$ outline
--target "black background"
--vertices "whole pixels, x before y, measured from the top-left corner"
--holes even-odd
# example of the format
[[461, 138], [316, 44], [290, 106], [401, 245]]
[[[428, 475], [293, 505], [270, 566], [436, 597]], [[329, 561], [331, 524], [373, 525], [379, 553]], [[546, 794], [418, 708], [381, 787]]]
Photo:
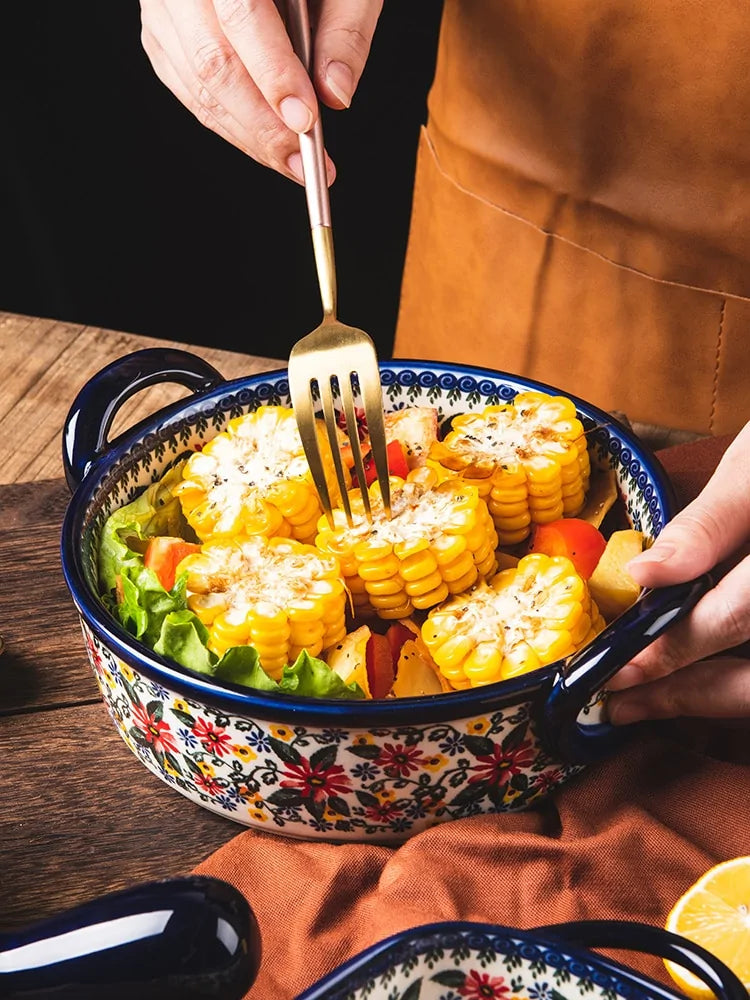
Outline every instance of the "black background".
[[[321, 314], [302, 188], [259, 166], [196, 122], [156, 78], [140, 45], [140, 15], [137, 0], [2, 0], [1, 13], [3, 99], [0, 114], [0, 219], [5, 257], [0, 268], [0, 309], [277, 357], [286, 356], [292, 343], [319, 323]], [[325, 140], [339, 171], [331, 196], [338, 269], [340, 319], [367, 329], [383, 357], [390, 355], [407, 234], [416, 147], [433, 70], [441, 3], [437, 0], [386, 0], [365, 73], [351, 110], [324, 114]]]

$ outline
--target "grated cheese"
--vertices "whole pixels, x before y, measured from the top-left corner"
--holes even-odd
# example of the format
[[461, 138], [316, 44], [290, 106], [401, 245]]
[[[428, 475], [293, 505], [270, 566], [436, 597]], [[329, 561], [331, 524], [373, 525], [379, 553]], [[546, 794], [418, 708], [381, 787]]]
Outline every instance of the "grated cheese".
[[212, 593], [223, 593], [228, 600], [228, 622], [232, 620], [232, 611], [236, 613], [239, 621], [243, 621], [250, 605], [258, 607], [260, 601], [271, 608], [271, 615], [286, 610], [291, 602], [305, 598], [315, 591], [316, 581], [329, 577], [336, 561], [321, 554], [319, 558], [309, 553], [303, 555], [269, 547], [263, 538], [250, 538], [242, 542], [224, 546], [217, 545], [204, 547], [203, 555], [211, 560], [211, 565], [205, 576]]
[[364, 513], [353, 512], [354, 527], [345, 529], [345, 537], [354, 540], [372, 536], [392, 544], [400, 542], [413, 542], [425, 539], [432, 541], [443, 535], [457, 504], [462, 495], [460, 492], [427, 488], [420, 483], [406, 482], [403, 487], [391, 493], [391, 520], [387, 518], [380, 497], [371, 498], [373, 521], [371, 525]]
[[560, 418], [559, 404], [543, 402], [536, 404], [526, 404], [521, 408], [511, 405], [497, 412], [467, 416], [452, 443], [452, 449], [459, 450], [476, 462], [490, 462], [502, 465], [512, 465], [539, 454], [554, 452], [564, 453], [568, 447], [563, 435], [555, 433], [555, 424]]

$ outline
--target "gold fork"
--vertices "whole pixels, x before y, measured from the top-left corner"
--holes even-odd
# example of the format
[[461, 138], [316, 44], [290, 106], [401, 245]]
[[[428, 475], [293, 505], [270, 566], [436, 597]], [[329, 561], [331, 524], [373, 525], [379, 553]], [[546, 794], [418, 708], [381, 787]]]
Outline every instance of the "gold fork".
[[[333, 397], [333, 384], [337, 383], [365, 512], [371, 522], [372, 514], [357, 423], [352, 378], [356, 376], [363, 405], [378, 482], [386, 515], [392, 516], [381, 384], [374, 342], [364, 331], [341, 323], [336, 317], [337, 291], [334, 252], [321, 120], [319, 116], [311, 131], [300, 136], [300, 145], [315, 261], [323, 309], [323, 320], [318, 327], [295, 344], [290, 354], [288, 368], [290, 395], [306, 457], [328, 521], [332, 525], [332, 505], [317, 437], [313, 385], [317, 384], [343, 506], [350, 527], [352, 515], [337, 432], [337, 423]], [[287, 27], [295, 52], [309, 73], [312, 47], [307, 0], [287, 0]]]

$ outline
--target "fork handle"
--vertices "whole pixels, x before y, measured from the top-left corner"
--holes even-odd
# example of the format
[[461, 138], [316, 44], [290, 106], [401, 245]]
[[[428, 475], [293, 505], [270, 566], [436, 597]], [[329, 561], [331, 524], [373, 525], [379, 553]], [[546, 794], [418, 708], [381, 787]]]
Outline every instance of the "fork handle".
[[[311, 130], [299, 136], [307, 204], [312, 236], [314, 253], [324, 315], [335, 318], [337, 302], [336, 274], [325, 156], [321, 117], [320, 112]], [[309, 74], [312, 62], [312, 40], [307, 0], [287, 0], [287, 29], [295, 52]]]

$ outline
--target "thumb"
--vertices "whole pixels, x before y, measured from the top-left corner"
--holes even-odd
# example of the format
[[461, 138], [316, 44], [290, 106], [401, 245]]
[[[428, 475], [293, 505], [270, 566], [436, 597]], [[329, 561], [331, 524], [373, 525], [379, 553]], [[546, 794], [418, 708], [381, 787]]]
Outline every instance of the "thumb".
[[653, 545], [629, 563], [628, 571], [641, 586], [660, 586], [685, 581], [713, 568], [746, 542], [750, 533], [750, 422], [730, 445], [709, 482], [699, 496], [671, 521], [661, 532]]
[[382, 8], [383, 0], [322, 0], [315, 35], [313, 80], [321, 99], [329, 106], [338, 109], [349, 106], [365, 65], [378, 18]]

